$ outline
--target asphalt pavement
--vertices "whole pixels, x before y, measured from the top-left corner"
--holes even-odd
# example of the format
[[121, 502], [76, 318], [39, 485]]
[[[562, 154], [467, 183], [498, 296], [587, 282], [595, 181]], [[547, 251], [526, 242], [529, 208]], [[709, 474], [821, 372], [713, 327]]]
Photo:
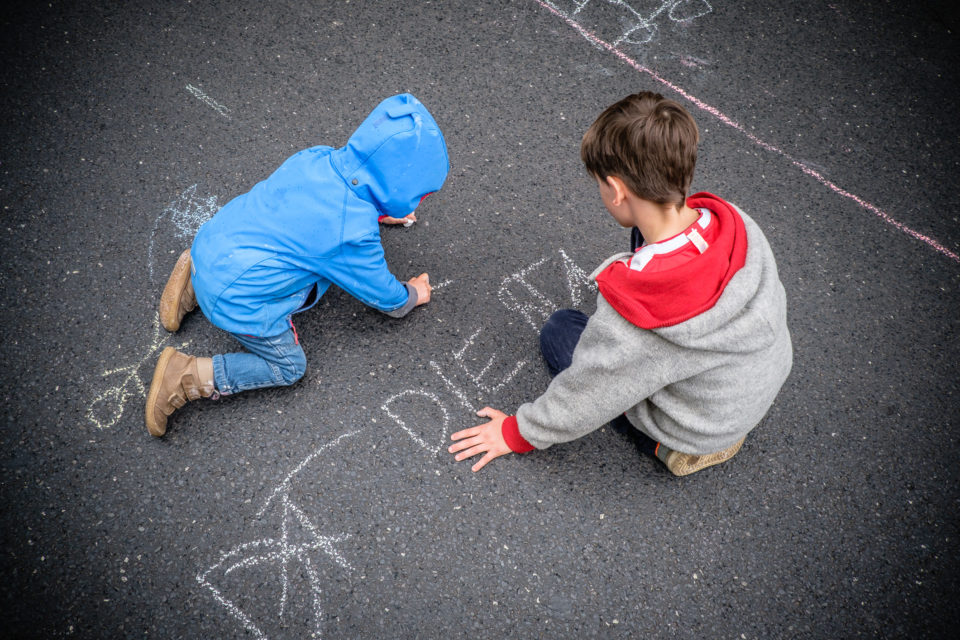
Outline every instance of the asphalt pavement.
[[[0, 15], [0, 203], [2, 207], [0, 461], [2, 636], [14, 638], [941, 638], [960, 625], [958, 438], [960, 420], [960, 217], [950, 195], [960, 176], [960, 45], [949, 3], [680, 0], [579, 1], [55, 2], [6, 7]], [[608, 428], [548, 450], [499, 458], [476, 475], [444, 450], [451, 432], [480, 422], [472, 413], [487, 404], [508, 412], [539, 395], [550, 382], [537, 347], [537, 328], [558, 307], [595, 308], [596, 291], [584, 276], [630, 240], [605, 211], [579, 160], [579, 137], [604, 107], [637, 90], [655, 90], [686, 105], [700, 125], [702, 141], [694, 185], [738, 204], [763, 227], [778, 260], [795, 352], [793, 371], [772, 409], [732, 461], [679, 480]], [[234, 349], [231, 339], [195, 312], [173, 336], [157, 325], [157, 305], [166, 275], [201, 223], [300, 149], [318, 144], [340, 146], [380, 99], [409, 90], [431, 110], [447, 139], [452, 169], [444, 189], [423, 203], [415, 226], [382, 229], [389, 264], [401, 280], [427, 271], [436, 287], [433, 302], [396, 321], [333, 289], [297, 325], [310, 367], [297, 385], [191, 404], [175, 414], [164, 439], [147, 435], [142, 408], [155, 361], [165, 345], [203, 356]]]

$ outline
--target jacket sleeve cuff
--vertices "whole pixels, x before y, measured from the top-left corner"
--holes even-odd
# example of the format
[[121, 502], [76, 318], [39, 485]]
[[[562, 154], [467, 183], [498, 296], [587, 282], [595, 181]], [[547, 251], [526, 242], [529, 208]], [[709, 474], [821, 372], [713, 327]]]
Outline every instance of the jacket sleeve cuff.
[[415, 287], [408, 283], [401, 283], [406, 287], [408, 294], [408, 299], [402, 306], [390, 311], [383, 312], [387, 315], [394, 318], [400, 318], [408, 314], [416, 305], [418, 301], [418, 296]]
[[514, 453], [526, 453], [536, 448], [532, 445], [520, 434], [518, 422], [516, 416], [508, 416], [502, 424], [502, 434], [506, 443]]

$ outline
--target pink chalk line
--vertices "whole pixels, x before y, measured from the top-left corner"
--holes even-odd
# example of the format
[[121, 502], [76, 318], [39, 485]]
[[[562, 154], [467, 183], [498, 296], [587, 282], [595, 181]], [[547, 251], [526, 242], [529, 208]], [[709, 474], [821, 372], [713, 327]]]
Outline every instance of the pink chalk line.
[[943, 255], [956, 262], [960, 262], [960, 256], [934, 239], [915, 230], [900, 222], [873, 204], [833, 183], [808, 165], [796, 159], [781, 149], [764, 141], [748, 131], [741, 125], [714, 107], [704, 102], [650, 69], [640, 64], [613, 45], [600, 38], [563, 12], [543, 0], [534, 0], [541, 6], [563, 20], [586, 39], [600, 48], [605, 49], [634, 69], [649, 76], [730, 127], [740, 132], [757, 145], [766, 150], [782, 156], [804, 173], [812, 177], [835, 193], [853, 201], [863, 208], [871, 212], [900, 231], [927, 244]]

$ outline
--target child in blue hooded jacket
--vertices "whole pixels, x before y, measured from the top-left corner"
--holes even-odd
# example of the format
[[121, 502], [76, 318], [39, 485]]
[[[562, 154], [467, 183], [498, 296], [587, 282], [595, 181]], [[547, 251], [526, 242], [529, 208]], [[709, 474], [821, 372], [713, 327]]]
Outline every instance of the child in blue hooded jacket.
[[341, 149], [319, 146], [302, 150], [285, 161], [272, 175], [226, 205], [198, 231], [191, 248], [181, 253], [160, 299], [160, 319], [167, 331], [177, 331], [185, 314], [198, 305], [213, 324], [233, 335], [248, 351], [216, 355], [211, 358], [189, 356], [167, 346], [158, 360], [146, 402], [146, 425], [152, 436], [163, 436], [169, 416], [188, 401], [254, 389], [293, 384], [305, 374], [306, 360], [290, 316], [313, 306], [332, 283], [370, 306], [398, 319], [429, 300], [431, 290], [426, 272], [402, 284], [387, 268], [378, 225], [414, 222], [413, 211], [425, 196], [441, 188], [450, 166], [443, 136], [433, 117], [413, 95], [403, 94], [386, 99], [375, 108]]

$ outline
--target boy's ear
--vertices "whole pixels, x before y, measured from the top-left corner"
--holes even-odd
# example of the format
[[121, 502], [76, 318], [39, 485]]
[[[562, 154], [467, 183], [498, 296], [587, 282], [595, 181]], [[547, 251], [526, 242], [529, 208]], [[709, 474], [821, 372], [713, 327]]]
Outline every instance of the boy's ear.
[[627, 188], [622, 179], [616, 176], [606, 176], [606, 184], [614, 191], [614, 197], [611, 204], [619, 205], [626, 199], [627, 193]]

